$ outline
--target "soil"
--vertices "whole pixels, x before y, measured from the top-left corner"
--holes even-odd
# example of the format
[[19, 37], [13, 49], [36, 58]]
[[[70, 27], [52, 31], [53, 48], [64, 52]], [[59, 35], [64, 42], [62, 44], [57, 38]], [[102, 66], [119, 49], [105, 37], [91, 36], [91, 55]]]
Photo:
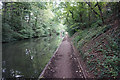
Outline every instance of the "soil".
[[[91, 39], [90, 41], [84, 44], [81, 48], [82, 52], [84, 53], [90, 49], [92, 49], [92, 50], [89, 54], [95, 55], [95, 59], [103, 60], [101, 59], [103, 59], [103, 55], [99, 54], [102, 52], [95, 51], [99, 49], [100, 49], [100, 45], [104, 46], [103, 47], [103, 49], [107, 50], [107, 47], [104, 45], [109, 45], [109, 41], [107, 40], [106, 35], [109, 35], [110, 36], [114, 34], [115, 35], [115, 31], [116, 33], [117, 29], [119, 29], [120, 22], [119, 24], [120, 20], [118, 19], [115, 20], [109, 24], [113, 27], [111, 28], [104, 33], [103, 33], [96, 38]], [[92, 77], [93, 75], [95, 79], [97, 77], [95, 76], [93, 74], [94, 70], [93, 73], [92, 71], [90, 72], [86, 72], [86, 73], [91, 75], [92, 74], [92, 76], [89, 77]], [[101, 43], [95, 48], [93, 47], [96, 43], [95, 42]], [[85, 60], [83, 66], [86, 65], [87, 62]], [[88, 68], [86, 68], [84, 69], [88, 71]], [[116, 36], [111, 36], [114, 38]], [[119, 35], [120, 33], [120, 32], [118, 33]], [[91, 68], [90, 66], [89, 68]]]
[[67, 35], [66, 35], [63, 40], [59, 48], [55, 54], [54, 54], [52, 59], [51, 59], [50, 63], [47, 67], [42, 76], [42, 78], [62, 78], [64, 79], [69, 78], [73, 79], [74, 78], [83, 78], [83, 79], [85, 78], [83, 74], [83, 72], [80, 65], [79, 65], [77, 57], [75, 56], [73, 48]]

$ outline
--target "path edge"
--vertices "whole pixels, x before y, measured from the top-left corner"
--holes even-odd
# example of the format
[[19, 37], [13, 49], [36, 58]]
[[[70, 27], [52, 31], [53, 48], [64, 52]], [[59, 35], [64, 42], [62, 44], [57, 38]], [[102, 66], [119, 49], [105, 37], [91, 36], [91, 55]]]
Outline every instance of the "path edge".
[[73, 53], [77, 58], [78, 63], [80, 67], [82, 70], [82, 72], [84, 76], [85, 80], [87, 80], [87, 75], [85, 70], [84, 72], [82, 65], [81, 66], [81, 61], [79, 59], [77, 55], [79, 53], [76, 48], [73, 44], [73, 42], [71, 40], [70, 42], [73, 49]]
[[46, 70], [50, 64], [53, 58], [54, 56], [55, 58], [55, 55], [59, 49], [65, 37], [61, 40], [61, 42], [56, 50], [53, 55], [50, 59], [48, 63], [43, 70], [38, 78], [38, 80], [41, 80], [39, 79], [43, 78], [43, 76]]

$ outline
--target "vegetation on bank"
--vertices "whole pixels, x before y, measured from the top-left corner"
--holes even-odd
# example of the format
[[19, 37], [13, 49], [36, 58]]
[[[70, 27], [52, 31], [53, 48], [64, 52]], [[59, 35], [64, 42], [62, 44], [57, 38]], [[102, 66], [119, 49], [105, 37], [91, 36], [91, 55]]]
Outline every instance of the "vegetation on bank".
[[79, 51], [89, 70], [88, 71], [94, 74], [97, 78], [110, 77], [115, 78], [119, 76], [120, 72], [120, 43], [120, 30], [119, 26], [120, 18], [120, 2], [59, 2], [48, 2], [50, 3], [42, 2], [36, 2], [32, 3], [24, 2], [25, 3], [19, 2], [10, 2], [12, 3], [7, 2], [3, 2], [2, 24], [2, 34], [3, 38], [2, 40], [3, 42], [7, 42], [29, 38], [44, 36], [50, 36], [53, 34], [59, 34], [62, 27], [64, 25], [66, 26], [66, 30], [69, 34], [70, 36], [74, 36], [73, 42]]
[[65, 14], [66, 14], [65, 24], [67, 25], [67, 30], [70, 36], [74, 36], [73, 41], [75, 46], [77, 46], [78, 51], [79, 49], [80, 54], [82, 57], [87, 66], [89, 72], [94, 74], [96, 78], [103, 78], [107, 77], [115, 78], [119, 76], [120, 70], [120, 48], [120, 38], [119, 40], [120, 34], [120, 30], [119, 26], [120, 18], [120, 2], [118, 3], [114, 3], [92, 2], [87, 3], [83, 2], [85, 3], [63, 3], [65, 7], [64, 9], [66, 10]]
[[[60, 29], [62, 29], [62, 26], [63, 26], [58, 19], [54, 13], [53, 11], [52, 13], [53, 5], [52, 3], [40, 2], [30, 2], [32, 3], [28, 2], [3, 2], [2, 15], [2, 33], [3, 39], [2, 37], [2, 42], [8, 42], [16, 40], [20, 40], [22, 39], [38, 37], [43, 36], [51, 36], [53, 34], [57, 34], [57, 36], [60, 32]], [[59, 27], [60, 25], [61, 27]]]
[[[98, 78], [110, 77], [114, 78], [118, 77], [120, 70], [120, 63], [119, 65], [120, 59], [120, 44], [119, 46], [120, 42], [119, 35], [120, 30], [119, 28], [115, 29], [117, 30], [111, 29], [111, 27], [107, 25], [108, 26], [102, 26], [91, 28], [87, 30], [82, 30], [84, 31], [78, 32], [78, 33], [73, 40], [75, 46], [77, 46], [78, 51], [79, 49], [80, 54], [85, 62], [89, 70], [88, 71], [92, 73]], [[107, 33], [104, 33], [106, 29], [114, 32], [110, 33], [112, 32]]]

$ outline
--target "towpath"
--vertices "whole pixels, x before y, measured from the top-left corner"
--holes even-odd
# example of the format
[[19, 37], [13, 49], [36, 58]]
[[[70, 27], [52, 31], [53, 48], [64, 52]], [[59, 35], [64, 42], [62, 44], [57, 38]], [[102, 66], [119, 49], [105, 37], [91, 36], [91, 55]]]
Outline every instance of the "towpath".
[[66, 35], [63, 40], [60, 46], [54, 56], [49, 63], [47, 67], [42, 74], [43, 75], [39, 77], [50, 78], [64, 78], [62, 79], [67, 78], [84, 78], [84, 76], [82, 72], [81, 67], [79, 65], [77, 58], [75, 57], [73, 49], [69, 40], [68, 36]]

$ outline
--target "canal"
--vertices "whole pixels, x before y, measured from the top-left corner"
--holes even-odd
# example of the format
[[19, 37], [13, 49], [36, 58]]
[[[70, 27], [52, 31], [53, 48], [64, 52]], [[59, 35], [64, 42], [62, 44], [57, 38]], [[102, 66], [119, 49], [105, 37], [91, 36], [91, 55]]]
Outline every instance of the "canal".
[[26, 78], [38, 78], [38, 77], [50, 59], [61, 42], [62, 39], [58, 36], [53, 36], [49, 37], [43, 37], [31, 39], [22, 40], [20, 41], [16, 41], [9, 43], [3, 43], [2, 46], [2, 76], [4, 78], [15, 78], [19, 77]]

